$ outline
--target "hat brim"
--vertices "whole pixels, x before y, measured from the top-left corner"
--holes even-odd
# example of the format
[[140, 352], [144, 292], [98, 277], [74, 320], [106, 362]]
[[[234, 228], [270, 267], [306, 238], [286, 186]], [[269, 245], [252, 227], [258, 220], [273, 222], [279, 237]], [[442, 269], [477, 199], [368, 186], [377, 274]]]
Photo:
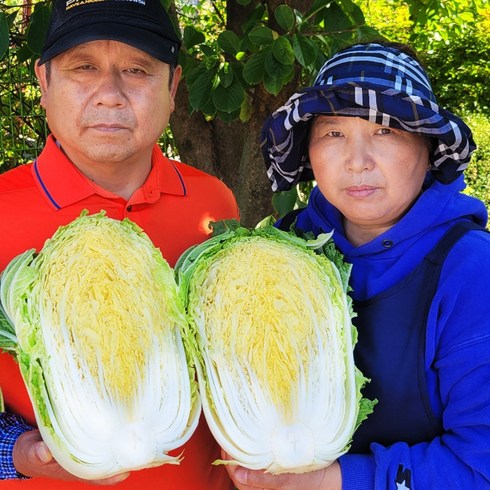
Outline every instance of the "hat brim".
[[[381, 125], [393, 127], [438, 140], [431, 155], [432, 170], [436, 178], [445, 184], [455, 180], [466, 167], [476, 146], [469, 128], [461, 119], [431, 101], [386, 87], [368, 83], [361, 86], [351, 82], [343, 85], [310, 87], [294, 95], [280, 108], [271, 115], [265, 123], [262, 130], [261, 145], [268, 175], [272, 183], [272, 191], [282, 191], [291, 189], [299, 182], [314, 179], [308, 154], [308, 136], [312, 118], [320, 114], [336, 116], [359, 117]], [[377, 102], [374, 110], [372, 100]]]

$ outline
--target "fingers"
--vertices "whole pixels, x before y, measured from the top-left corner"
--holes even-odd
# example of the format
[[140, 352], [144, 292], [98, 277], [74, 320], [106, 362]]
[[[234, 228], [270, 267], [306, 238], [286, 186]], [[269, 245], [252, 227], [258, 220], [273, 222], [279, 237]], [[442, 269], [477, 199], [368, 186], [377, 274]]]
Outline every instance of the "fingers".
[[25, 476], [37, 476], [41, 468], [51, 463], [53, 460], [51, 453], [46, 445], [42, 440], [41, 436], [38, 430], [33, 430], [20, 435], [14, 446], [13, 455], [14, 465], [17, 471]]
[[17, 471], [25, 476], [34, 477], [40, 477], [70, 481], [79, 480], [90, 484], [107, 486], [116, 484], [126, 479], [130, 473], [125, 473], [102, 479], [89, 481], [81, 479], [69, 473], [60, 466], [55, 460], [46, 444], [44, 443], [38, 430], [33, 430], [20, 435], [14, 446], [13, 456], [14, 460], [14, 465]]
[[261, 471], [256, 471], [237, 466], [231, 466], [227, 467], [228, 472], [236, 487], [240, 490], [302, 490], [306, 489], [313, 490], [341, 490], [342, 486], [340, 468], [337, 462], [328, 468], [301, 474], [295, 474], [287, 473], [275, 475]]

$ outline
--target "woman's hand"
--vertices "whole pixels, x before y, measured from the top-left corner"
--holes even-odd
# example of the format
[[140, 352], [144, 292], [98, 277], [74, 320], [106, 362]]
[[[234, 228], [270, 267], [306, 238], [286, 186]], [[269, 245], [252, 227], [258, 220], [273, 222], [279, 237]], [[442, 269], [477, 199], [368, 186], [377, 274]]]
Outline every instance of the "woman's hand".
[[31, 477], [39, 477], [62, 480], [81, 481], [96, 485], [112, 485], [121, 482], [129, 476], [129, 472], [108, 478], [99, 480], [83, 480], [69, 473], [60, 466], [54, 459], [46, 444], [44, 443], [38, 430], [33, 430], [24, 433], [18, 438], [14, 446], [13, 456], [15, 469], [23, 475]]
[[[342, 483], [340, 465], [335, 461], [333, 464], [324, 469], [301, 474], [295, 474], [289, 473], [274, 475], [261, 471], [251, 470], [238, 466], [226, 465], [228, 472], [236, 487], [240, 490], [342, 490]], [[231, 459], [226, 453], [222, 453], [223, 459]]]

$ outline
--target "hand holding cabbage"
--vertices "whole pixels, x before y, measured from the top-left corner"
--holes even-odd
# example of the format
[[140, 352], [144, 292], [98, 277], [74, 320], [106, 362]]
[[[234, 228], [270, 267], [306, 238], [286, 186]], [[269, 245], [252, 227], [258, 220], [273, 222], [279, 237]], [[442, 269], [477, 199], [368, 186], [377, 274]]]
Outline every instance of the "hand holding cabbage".
[[264, 469], [272, 473], [301, 473], [326, 467], [348, 450], [352, 436], [358, 425], [372, 409], [373, 402], [362, 398], [360, 390], [366, 380], [354, 365], [353, 352], [357, 332], [351, 322], [352, 314], [350, 299], [346, 293], [349, 267], [332, 248], [324, 247], [324, 251], [330, 250], [330, 259], [323, 253], [315, 253], [309, 246], [322, 248], [329, 236], [312, 243], [269, 226], [255, 230], [233, 227], [190, 250], [182, 256], [176, 267], [183, 300], [187, 307], [190, 325], [189, 345], [193, 343], [204, 413], [215, 438], [234, 463], [252, 469]]

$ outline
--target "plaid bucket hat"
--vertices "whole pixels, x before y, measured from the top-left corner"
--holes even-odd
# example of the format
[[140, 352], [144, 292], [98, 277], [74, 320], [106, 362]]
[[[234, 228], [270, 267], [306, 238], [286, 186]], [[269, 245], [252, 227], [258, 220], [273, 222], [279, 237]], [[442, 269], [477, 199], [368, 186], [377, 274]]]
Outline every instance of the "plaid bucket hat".
[[300, 181], [314, 180], [308, 154], [308, 138], [311, 120], [317, 114], [359, 117], [378, 124], [404, 130], [426, 136], [434, 140], [430, 157], [431, 171], [436, 179], [446, 184], [455, 180], [467, 166], [476, 147], [470, 129], [461, 119], [438, 105], [427, 75], [418, 61], [397, 47], [372, 43], [355, 45], [338, 53], [326, 62], [319, 72], [313, 85], [295, 94], [266, 120], [261, 133], [261, 147], [273, 191], [282, 191], [291, 189]]

